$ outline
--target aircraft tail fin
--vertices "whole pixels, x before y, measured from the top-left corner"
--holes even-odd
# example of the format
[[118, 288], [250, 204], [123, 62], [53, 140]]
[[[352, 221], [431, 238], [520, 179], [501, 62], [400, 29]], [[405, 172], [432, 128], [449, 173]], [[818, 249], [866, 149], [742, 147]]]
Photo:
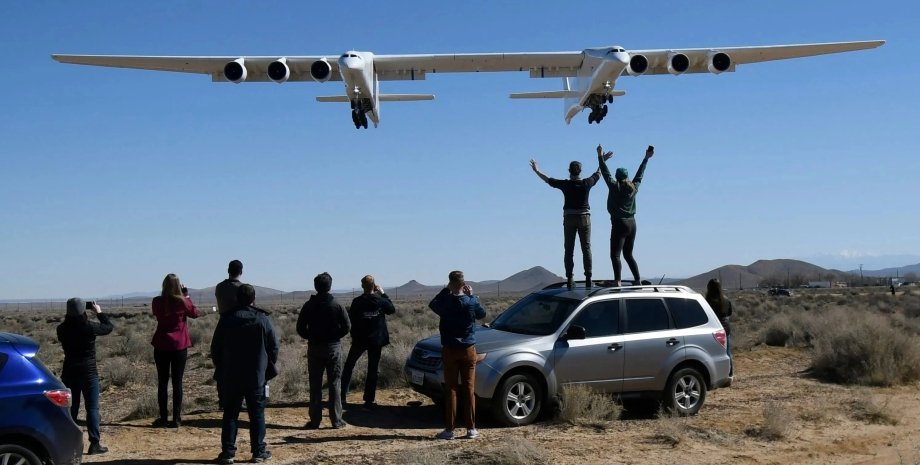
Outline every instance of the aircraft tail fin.
[[562, 90], [560, 91], [527, 92], [519, 93], [514, 93], [510, 94], [510, 98], [515, 99], [544, 99], [567, 98], [576, 97], [580, 94], [574, 91], [566, 90]]

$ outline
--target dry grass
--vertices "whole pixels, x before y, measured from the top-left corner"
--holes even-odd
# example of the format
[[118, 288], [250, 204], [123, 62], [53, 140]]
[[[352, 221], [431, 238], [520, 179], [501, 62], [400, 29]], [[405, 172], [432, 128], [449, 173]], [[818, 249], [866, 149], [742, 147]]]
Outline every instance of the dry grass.
[[849, 413], [851, 417], [856, 420], [871, 424], [892, 425], [898, 425], [899, 421], [894, 410], [888, 406], [888, 401], [880, 402], [874, 399], [868, 392], [864, 392], [856, 399], [849, 404]]
[[781, 403], [777, 402], [767, 402], [763, 408], [763, 424], [759, 427], [749, 428], [744, 432], [750, 436], [770, 441], [777, 441], [788, 438], [792, 431], [793, 427], [793, 417]]
[[652, 438], [655, 442], [662, 443], [674, 447], [683, 442], [687, 439], [687, 417], [682, 417], [673, 412], [670, 412], [663, 408], [659, 408], [655, 424], [655, 432]]
[[608, 422], [619, 418], [623, 410], [622, 406], [613, 398], [609, 395], [596, 392], [588, 386], [583, 384], [565, 385], [561, 393], [558, 419], [572, 425], [579, 425], [601, 427]]

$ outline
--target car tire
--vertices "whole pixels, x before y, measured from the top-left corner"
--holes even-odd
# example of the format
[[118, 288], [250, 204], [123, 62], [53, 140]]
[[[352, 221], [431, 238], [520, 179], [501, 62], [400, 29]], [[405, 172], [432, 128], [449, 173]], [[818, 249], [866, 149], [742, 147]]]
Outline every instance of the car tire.
[[492, 399], [493, 417], [505, 426], [521, 426], [533, 423], [538, 417], [544, 404], [544, 397], [542, 385], [533, 375], [521, 373], [512, 375], [503, 380]]
[[705, 380], [698, 370], [688, 367], [675, 371], [669, 379], [663, 397], [663, 405], [669, 412], [674, 413], [680, 416], [686, 416], [695, 415], [700, 409], [705, 401], [707, 391], [706, 388]]
[[42, 462], [36, 454], [27, 448], [18, 445], [8, 444], [0, 444], [0, 463], [16, 464], [24, 460], [29, 465], [42, 465]]

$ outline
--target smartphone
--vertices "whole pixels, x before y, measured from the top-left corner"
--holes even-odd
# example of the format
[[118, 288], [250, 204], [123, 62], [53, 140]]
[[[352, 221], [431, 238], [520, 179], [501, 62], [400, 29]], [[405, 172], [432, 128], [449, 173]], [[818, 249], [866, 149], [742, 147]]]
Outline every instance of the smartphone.
[[85, 308], [88, 310], [95, 310], [95, 302], [93, 301], [87, 301], [85, 305]]
[[181, 289], [182, 294], [186, 296], [188, 296], [188, 290], [186, 286], [182, 286]]

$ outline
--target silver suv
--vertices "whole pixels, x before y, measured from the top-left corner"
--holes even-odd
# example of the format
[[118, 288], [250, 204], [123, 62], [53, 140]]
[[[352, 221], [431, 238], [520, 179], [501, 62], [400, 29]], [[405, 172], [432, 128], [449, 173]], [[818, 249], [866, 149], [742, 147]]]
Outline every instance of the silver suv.
[[[625, 287], [568, 289], [563, 282], [526, 296], [511, 306], [490, 323], [476, 328], [477, 352], [485, 358], [476, 367], [475, 393], [480, 402], [489, 406], [498, 421], [509, 426], [530, 424], [536, 420], [549, 401], [557, 399], [562, 386], [574, 384], [589, 385], [598, 391], [618, 395], [621, 399], [644, 398], [660, 399], [666, 408], [680, 415], [693, 415], [702, 407], [708, 390], [729, 386], [731, 362], [726, 352], [726, 334], [711, 308], [701, 295], [687, 287], [657, 285]], [[404, 367], [405, 377], [413, 389], [430, 397], [437, 403], [441, 402], [444, 390], [440, 340], [437, 335], [417, 342]]]

